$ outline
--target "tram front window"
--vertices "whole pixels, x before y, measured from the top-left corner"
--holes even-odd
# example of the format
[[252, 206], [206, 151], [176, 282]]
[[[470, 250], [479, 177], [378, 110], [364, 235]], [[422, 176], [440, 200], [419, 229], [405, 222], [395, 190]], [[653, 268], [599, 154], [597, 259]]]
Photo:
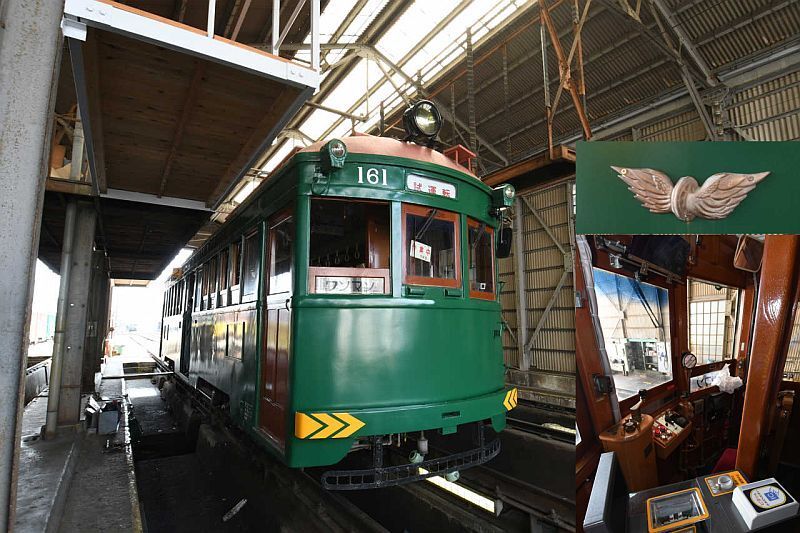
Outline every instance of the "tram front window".
[[404, 205], [405, 241], [404, 252], [406, 256], [406, 282], [410, 284], [452, 287], [460, 286], [458, 267], [457, 234], [458, 214], [438, 209], [419, 206]]
[[390, 292], [390, 207], [388, 202], [359, 201], [315, 198], [311, 202], [311, 225], [309, 251], [309, 292], [321, 294], [385, 294]]
[[672, 379], [668, 293], [666, 289], [594, 267], [594, 284], [600, 322], [606, 350], [619, 400], [634, 396], [641, 389], [651, 389]]

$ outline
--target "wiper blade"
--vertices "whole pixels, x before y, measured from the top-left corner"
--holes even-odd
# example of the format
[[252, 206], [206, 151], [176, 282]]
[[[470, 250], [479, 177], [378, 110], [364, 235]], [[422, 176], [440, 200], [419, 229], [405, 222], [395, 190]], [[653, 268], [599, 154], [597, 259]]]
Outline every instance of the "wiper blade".
[[437, 209], [431, 209], [426, 219], [421, 227], [415, 235], [414, 240], [417, 241], [422, 238], [429, 228], [434, 218], [438, 211]]

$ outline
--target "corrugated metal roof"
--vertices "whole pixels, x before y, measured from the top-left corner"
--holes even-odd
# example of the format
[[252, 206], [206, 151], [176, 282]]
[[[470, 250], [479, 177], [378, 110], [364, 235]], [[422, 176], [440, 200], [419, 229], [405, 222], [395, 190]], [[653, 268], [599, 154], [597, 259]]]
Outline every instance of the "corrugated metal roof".
[[680, 24], [711, 68], [717, 70], [738, 59], [752, 55], [792, 37], [796, 37], [800, 31], [800, 3], [795, 0], [701, 0], [693, 2], [687, 2], [683, 0], [670, 0], [670, 5]]
[[[586, 108], [590, 123], [602, 123], [646, 102], [652, 102], [683, 87], [679, 66], [664, 50], [663, 41], [653, 42], [661, 37], [654, 18], [644, 2], [640, 16], [645, 28], [616, 9], [616, 2], [592, 2], [582, 36], [585, 71]], [[538, 7], [534, 8], [476, 51], [475, 84], [477, 133], [487, 139], [513, 163], [546, 148], [546, 130]], [[800, 38], [800, 0], [665, 0], [666, 4], [713, 73], [722, 72]], [[451, 106], [451, 86], [457, 115], [467, 124], [467, 76], [457, 74], [463, 72], [466, 63], [462, 62], [427, 89]], [[554, 132], [556, 139], [573, 137], [582, 131], [569, 95], [565, 90], [555, 117]], [[550, 1], [552, 15], [564, 49], [568, 53], [572, 40], [573, 1]], [[547, 47], [551, 99], [558, 88], [558, 67], [554, 50], [548, 38]], [[501, 166], [497, 157], [485, 148], [480, 150], [481, 161], [487, 171]], [[696, 122], [679, 129], [675, 135], [699, 136]], [[696, 74], [698, 86], [705, 80], [684, 49], [681, 54]], [[441, 136], [445, 142], [461, 142], [453, 133], [450, 125], [446, 125]], [[508, 96], [503, 85], [503, 53], [508, 63]], [[680, 46], [676, 33], [669, 34], [676, 47]], [[787, 131], [795, 131], [793, 122], [790, 118]]]

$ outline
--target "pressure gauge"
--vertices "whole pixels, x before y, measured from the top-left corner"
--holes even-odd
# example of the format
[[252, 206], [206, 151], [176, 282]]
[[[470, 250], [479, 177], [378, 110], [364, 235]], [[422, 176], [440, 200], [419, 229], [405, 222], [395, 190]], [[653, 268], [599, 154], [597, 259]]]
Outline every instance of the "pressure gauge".
[[697, 363], [697, 357], [693, 353], [689, 352], [684, 352], [682, 359], [682, 366], [687, 369], [691, 369], [695, 367]]

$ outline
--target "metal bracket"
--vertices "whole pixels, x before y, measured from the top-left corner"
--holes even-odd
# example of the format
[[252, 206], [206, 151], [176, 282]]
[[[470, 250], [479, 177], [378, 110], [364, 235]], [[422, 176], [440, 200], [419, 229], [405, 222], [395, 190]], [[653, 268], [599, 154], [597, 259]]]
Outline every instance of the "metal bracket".
[[64, 37], [76, 39], [85, 42], [87, 38], [87, 25], [72, 17], [68, 16], [63, 16], [61, 23], [61, 27]]

